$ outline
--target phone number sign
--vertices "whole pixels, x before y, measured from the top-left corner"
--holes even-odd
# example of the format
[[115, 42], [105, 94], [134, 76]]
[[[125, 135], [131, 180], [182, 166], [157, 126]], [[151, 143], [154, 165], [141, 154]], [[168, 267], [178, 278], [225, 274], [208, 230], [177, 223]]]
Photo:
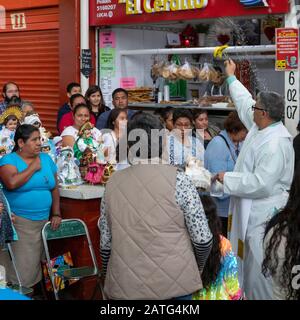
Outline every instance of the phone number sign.
[[299, 28], [276, 28], [276, 63], [275, 67], [276, 71], [283, 71], [298, 70], [299, 58]]

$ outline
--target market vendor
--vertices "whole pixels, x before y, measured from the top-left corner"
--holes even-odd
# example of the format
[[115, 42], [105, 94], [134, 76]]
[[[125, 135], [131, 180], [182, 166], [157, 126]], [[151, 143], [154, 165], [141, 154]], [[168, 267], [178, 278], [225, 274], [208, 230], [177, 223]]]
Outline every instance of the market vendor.
[[[124, 109], [128, 111], [127, 112], [128, 118], [129, 120], [134, 115], [135, 111], [133, 110], [127, 110], [128, 105], [128, 93], [125, 89], [121, 88], [118, 88], [113, 91], [112, 96], [112, 101], [114, 108], [119, 109]], [[110, 110], [101, 114], [98, 119], [96, 124], [96, 128], [100, 130], [107, 128], [108, 128], [108, 121], [111, 111], [112, 110]]]
[[226, 77], [225, 77], [221, 68], [222, 67], [217, 66], [213, 66], [217, 76], [215, 78], [208, 82], [204, 95], [205, 96], [229, 96], [229, 88], [227, 82], [225, 81]]
[[205, 150], [208, 144], [212, 139], [213, 138], [219, 134], [220, 130], [217, 126], [212, 125], [209, 121], [208, 116], [208, 111], [203, 109], [196, 109], [193, 114], [193, 117], [195, 129], [195, 133], [200, 139], [204, 139], [204, 146]]
[[194, 157], [199, 160], [204, 161], [204, 147], [202, 141], [197, 137], [192, 135], [193, 121], [193, 116], [191, 111], [183, 109], [176, 109], [173, 114], [174, 130], [168, 135], [167, 140], [167, 145], [169, 156], [169, 163], [173, 165], [178, 165], [183, 166], [186, 164], [189, 157]]

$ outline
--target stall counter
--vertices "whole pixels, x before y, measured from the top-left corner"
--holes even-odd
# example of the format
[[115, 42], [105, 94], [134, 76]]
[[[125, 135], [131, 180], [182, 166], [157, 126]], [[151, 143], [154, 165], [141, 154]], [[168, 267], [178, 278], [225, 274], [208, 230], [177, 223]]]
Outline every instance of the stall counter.
[[83, 184], [83, 185], [65, 188], [61, 188], [59, 189], [61, 197], [79, 200], [80, 200], [101, 199], [104, 193], [105, 187], [101, 185], [100, 186], [94, 185], [89, 185]]
[[[65, 188], [60, 188], [61, 213], [63, 219], [77, 218], [83, 220], [87, 225], [99, 268], [101, 268], [100, 248], [100, 233], [97, 224], [100, 214], [100, 207], [101, 199], [103, 196], [105, 188], [104, 186], [81, 185], [80, 186]], [[84, 265], [91, 265], [92, 261], [90, 257], [89, 249], [86, 242], [81, 239], [72, 238], [68, 240], [68, 244], [64, 244], [65, 248], [63, 249], [66, 251], [70, 250], [72, 255], [73, 261], [75, 266]], [[81, 299], [88, 300], [92, 297], [96, 282], [95, 279], [88, 279], [79, 282], [78, 284], [73, 284], [74, 288], [72, 294], [77, 299]], [[100, 299], [99, 292], [97, 292], [96, 299]]]

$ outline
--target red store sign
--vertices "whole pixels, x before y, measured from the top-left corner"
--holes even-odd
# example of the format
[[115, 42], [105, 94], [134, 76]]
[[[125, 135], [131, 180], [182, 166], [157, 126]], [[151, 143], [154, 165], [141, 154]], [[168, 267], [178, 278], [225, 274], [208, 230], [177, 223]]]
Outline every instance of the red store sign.
[[298, 62], [299, 56], [299, 29], [295, 28], [276, 28], [276, 63], [275, 67], [277, 71], [284, 71], [297, 70], [298, 68], [299, 60]]
[[289, 12], [289, 0], [273, 0], [261, 1], [269, 6], [248, 7], [239, 0], [90, 0], [90, 26], [98, 26], [122, 24], [150, 23], [154, 22], [182, 20], [203, 19], [236, 16], [260, 15], [275, 14], [283, 14]]

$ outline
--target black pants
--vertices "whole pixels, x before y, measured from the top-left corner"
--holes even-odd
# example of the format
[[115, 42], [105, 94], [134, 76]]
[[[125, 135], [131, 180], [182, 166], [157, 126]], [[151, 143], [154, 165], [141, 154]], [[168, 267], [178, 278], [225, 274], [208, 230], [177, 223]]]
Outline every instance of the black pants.
[[227, 237], [228, 219], [227, 217], [220, 217], [220, 219], [222, 223], [222, 235], [225, 237]]

